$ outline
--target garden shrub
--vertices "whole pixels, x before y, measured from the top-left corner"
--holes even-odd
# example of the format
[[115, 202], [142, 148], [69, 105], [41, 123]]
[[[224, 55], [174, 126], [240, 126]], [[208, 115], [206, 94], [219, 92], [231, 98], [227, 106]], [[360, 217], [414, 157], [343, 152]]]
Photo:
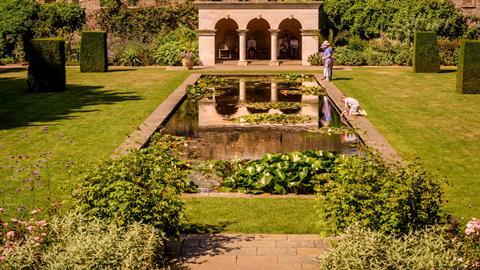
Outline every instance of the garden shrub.
[[339, 65], [356, 66], [364, 65], [366, 64], [366, 60], [363, 51], [359, 51], [351, 50], [346, 46], [342, 46], [344, 47], [338, 47], [334, 48], [334, 58], [335, 64]]
[[414, 40], [414, 53], [413, 62], [414, 72], [419, 73], [434, 73], [440, 71], [440, 60], [438, 48], [437, 43], [437, 38], [435, 32], [416, 32]]
[[94, 31], [82, 32], [81, 46], [80, 67], [80, 72], [103, 72], [107, 71], [108, 67], [107, 46], [107, 39], [106, 32]]
[[239, 164], [236, 171], [230, 176], [225, 178], [222, 185], [227, 190], [237, 190], [241, 192], [256, 193], [260, 193], [267, 192], [275, 194], [296, 193], [311, 193], [317, 188], [323, 178], [323, 174], [329, 172], [337, 156], [331, 152], [317, 151], [307, 151], [305, 152], [296, 152], [281, 154], [267, 154], [259, 160], [252, 160], [247, 162], [243, 165]]
[[366, 60], [367, 65], [372, 66], [389, 66], [393, 64], [394, 64], [393, 59], [393, 54], [388, 54], [390, 53], [386, 52], [377, 51], [370, 47], [364, 51], [364, 56]]
[[434, 227], [411, 232], [401, 237], [397, 237], [393, 235], [356, 226], [352, 226], [338, 240], [334, 242], [332, 247], [321, 259], [321, 269], [334, 269], [338, 270], [363, 269], [375, 270], [394, 269], [422, 270], [429, 269], [440, 269], [449, 270], [472, 269], [468, 259], [464, 257], [460, 249], [462, 243], [454, 242], [451, 238], [446, 237], [444, 228], [440, 227]]
[[457, 74], [457, 91], [466, 94], [479, 94], [480, 92], [480, 41], [464, 40], [461, 45], [459, 53], [458, 69]]
[[135, 222], [139, 222], [152, 225], [170, 235], [178, 233], [180, 221], [183, 214], [183, 203], [179, 196], [187, 185], [187, 165], [175, 155], [175, 148], [180, 147], [179, 139], [167, 136], [163, 136], [153, 142], [150, 147], [134, 151], [118, 159], [109, 160], [92, 169], [82, 177], [79, 186], [74, 193], [75, 204], [78, 210], [88, 216], [97, 217], [110, 224], [117, 224], [121, 226], [126, 226]]
[[33, 30], [32, 30], [34, 23], [38, 16], [39, 4], [37, 4], [35, 0], [0, 0], [0, 58], [14, 58], [13, 52], [16, 46], [20, 46], [23, 48], [25, 42], [27, 42], [33, 35]]
[[31, 41], [29, 53], [28, 81], [28, 90], [31, 92], [57, 92], [66, 90], [66, 71], [65, 66], [66, 62], [65, 55], [65, 42], [63, 39], [53, 38], [47, 38], [34, 39]]
[[460, 46], [460, 41], [458, 40], [438, 39], [438, 45], [441, 63], [441, 65], [450, 66], [457, 66], [458, 54], [457, 52]]
[[73, 34], [81, 29], [85, 22], [85, 10], [78, 4], [62, 2], [54, 2], [40, 5], [38, 16], [38, 20], [35, 21], [34, 30], [36, 37], [51, 37], [60, 36], [65, 38], [70, 41]]
[[354, 156], [345, 156], [337, 159], [326, 183], [319, 188], [318, 196], [320, 200], [319, 213], [325, 230], [333, 232], [341, 231], [347, 228], [352, 224], [357, 223], [372, 229], [392, 233], [405, 233], [411, 230], [423, 228], [443, 221], [441, 180], [444, 180], [436, 175], [429, 174], [416, 163], [410, 163], [406, 165], [387, 165], [378, 157], [368, 154], [364, 157]]
[[181, 63], [180, 53], [185, 52], [190, 52], [194, 53], [196, 62], [198, 63], [198, 40], [196, 32], [187, 27], [180, 27], [175, 30], [167, 33], [162, 33], [157, 39], [157, 44], [159, 44], [154, 56], [157, 63], [161, 65], [180, 65]]
[[311, 65], [316, 66], [320, 66], [323, 64], [322, 55], [320, 53], [316, 53], [309, 56], [308, 61]]
[[12, 251], [6, 254], [4, 261], [0, 263], [0, 269], [111, 269], [157, 269], [161, 261], [163, 248], [164, 234], [152, 226], [138, 223], [133, 223], [124, 228], [115, 224], [107, 225], [98, 219], [91, 219], [74, 212], [69, 212], [61, 217], [54, 217], [49, 225], [48, 238], [44, 243], [40, 244], [28, 240], [14, 247]]

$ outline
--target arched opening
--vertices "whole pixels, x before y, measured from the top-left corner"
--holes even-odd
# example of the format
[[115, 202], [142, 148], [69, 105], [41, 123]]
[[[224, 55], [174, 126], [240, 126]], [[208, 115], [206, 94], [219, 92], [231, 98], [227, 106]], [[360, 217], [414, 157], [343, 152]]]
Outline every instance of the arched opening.
[[247, 59], [270, 59], [270, 35], [269, 31], [270, 27], [269, 23], [263, 18], [255, 18], [250, 21], [247, 25]]
[[302, 25], [297, 19], [292, 18], [290, 19], [285, 19], [281, 22], [279, 26], [278, 49], [278, 55], [279, 59], [301, 59], [301, 33]]
[[222, 19], [217, 22], [215, 26], [216, 33], [215, 34], [215, 58], [220, 61], [225, 60], [238, 60], [239, 52], [239, 47], [238, 49], [239, 42], [237, 28], [238, 30], [238, 25], [233, 19], [230, 18], [226, 19]]

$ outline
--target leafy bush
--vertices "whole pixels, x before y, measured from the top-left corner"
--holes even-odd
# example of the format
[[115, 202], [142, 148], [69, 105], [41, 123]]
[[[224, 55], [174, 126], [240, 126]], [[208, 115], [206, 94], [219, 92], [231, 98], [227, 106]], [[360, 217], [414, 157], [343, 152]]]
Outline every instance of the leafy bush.
[[319, 213], [325, 229], [335, 232], [344, 230], [352, 224], [357, 223], [372, 229], [393, 233], [405, 233], [411, 230], [423, 228], [443, 221], [441, 180], [439, 176], [427, 173], [417, 163], [410, 163], [406, 165], [386, 165], [377, 157], [369, 154], [364, 157], [354, 156], [347, 156], [337, 159], [328, 180], [321, 188], [318, 193], [320, 201], [319, 208]]
[[112, 53], [109, 57], [109, 62], [115, 65], [134, 66], [150, 65], [154, 63], [153, 55], [153, 51], [150, 44], [145, 44], [140, 42], [134, 41], [129, 42], [121, 42], [112, 45]]
[[351, 50], [346, 46], [342, 47], [336, 47], [334, 51], [334, 58], [335, 64], [340, 65], [357, 66], [364, 65], [366, 64], [366, 60], [363, 51], [359, 51]]
[[107, 71], [108, 67], [107, 48], [107, 39], [106, 32], [91, 31], [87, 32], [83, 32], [82, 35], [81, 47], [80, 68], [80, 72], [103, 72]]
[[115, 160], [109, 160], [91, 170], [82, 177], [80, 186], [76, 190], [74, 194], [75, 204], [78, 210], [86, 215], [99, 218], [110, 224], [117, 224], [121, 226], [126, 226], [135, 222], [139, 222], [152, 225], [170, 235], [178, 233], [180, 220], [183, 214], [183, 203], [179, 195], [187, 185], [187, 165], [175, 155], [175, 148], [181, 147], [181, 141], [176, 138], [164, 135], [153, 141], [150, 147], [144, 149], [133, 151], [127, 155]]
[[180, 27], [176, 29], [176, 30], [161, 34], [157, 39], [157, 44], [159, 44], [154, 56], [157, 63], [161, 65], [180, 65], [181, 61], [180, 54], [183, 52], [190, 52], [194, 53], [197, 64], [198, 62], [198, 40], [196, 32], [186, 27]]
[[370, 47], [364, 51], [364, 56], [368, 65], [373, 66], [389, 66], [393, 64], [394, 64], [393, 54], [388, 54], [390, 53], [386, 52], [377, 51]]
[[359, 269], [381, 270], [388, 269], [406, 269], [413, 270], [436, 269], [448, 269], [452, 270], [469, 269], [470, 264], [460, 251], [461, 243], [456, 243], [446, 237], [444, 228], [440, 227], [435, 227], [411, 232], [399, 238], [392, 235], [368, 229], [364, 229], [358, 226], [355, 226], [348, 229], [345, 234], [341, 235], [337, 242], [334, 242], [333, 247], [325, 254], [321, 260], [321, 269], [336, 269], [340, 270]]
[[295, 152], [283, 154], [266, 154], [262, 159], [249, 161], [243, 165], [223, 181], [222, 186], [232, 190], [237, 190], [241, 192], [258, 193], [268, 192], [276, 194], [295, 193], [312, 193], [318, 186], [323, 179], [322, 174], [329, 172], [336, 158], [335, 154], [329, 152], [317, 151], [307, 151], [305, 152]]
[[60, 36], [70, 40], [69, 36], [82, 28], [85, 21], [85, 10], [77, 4], [61, 2], [54, 2], [40, 5], [40, 9], [38, 15], [38, 20], [35, 21], [34, 30], [36, 37], [51, 37]]
[[0, 263], [0, 269], [131, 269], [155, 269], [161, 260], [164, 238], [162, 232], [149, 225], [134, 223], [124, 228], [114, 224], [107, 225], [97, 219], [89, 219], [78, 213], [71, 212], [62, 217], [54, 217], [49, 226], [48, 241], [40, 245], [33, 241], [26, 241], [19, 245], [6, 255], [4, 261]]
[[33, 35], [32, 29], [35, 21], [38, 15], [39, 7], [35, 0], [2, 0], [0, 3], [0, 58], [10, 57], [14, 57], [13, 52], [16, 46], [23, 46], [23, 43], [28, 41]]
[[316, 53], [309, 56], [308, 61], [311, 65], [315, 66], [319, 66], [323, 65], [323, 62], [322, 57], [320, 53]]
[[457, 75], [457, 89], [460, 93], [469, 94], [480, 94], [480, 79], [479, 81], [480, 73], [480, 41], [464, 40], [461, 45], [459, 53], [459, 61]]
[[440, 69], [440, 59], [438, 47], [437, 42], [437, 35], [433, 32], [416, 32], [414, 40], [414, 55], [413, 62], [414, 72], [421, 73], [425, 73], [438, 72]]
[[114, 36], [127, 40], [138, 41], [144, 43], [151, 43], [159, 33], [173, 30], [181, 26], [188, 26], [194, 30], [198, 23], [198, 16], [197, 11], [191, 0], [184, 3], [160, 7], [136, 8], [130, 8], [122, 4], [120, 0], [110, 0], [97, 15], [97, 21], [103, 29]]
[[30, 46], [28, 74], [28, 90], [31, 92], [57, 92], [66, 90], [66, 71], [65, 66], [66, 62], [65, 55], [65, 42], [63, 39], [54, 38], [50, 39], [33, 39]]
[[460, 40], [439, 39], [438, 41], [438, 45], [440, 57], [441, 65], [450, 66], [457, 66], [458, 54], [457, 52], [460, 47]]

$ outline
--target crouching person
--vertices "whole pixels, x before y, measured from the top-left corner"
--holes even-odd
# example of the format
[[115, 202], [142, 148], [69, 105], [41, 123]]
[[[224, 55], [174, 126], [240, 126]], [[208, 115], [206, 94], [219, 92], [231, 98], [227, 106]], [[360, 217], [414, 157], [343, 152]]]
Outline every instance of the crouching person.
[[367, 115], [365, 111], [360, 107], [360, 102], [354, 98], [350, 97], [347, 97], [343, 95], [340, 100], [344, 103], [344, 110], [341, 115], [343, 117], [347, 115], [353, 116], [357, 116], [362, 115], [360, 116], [365, 116]]

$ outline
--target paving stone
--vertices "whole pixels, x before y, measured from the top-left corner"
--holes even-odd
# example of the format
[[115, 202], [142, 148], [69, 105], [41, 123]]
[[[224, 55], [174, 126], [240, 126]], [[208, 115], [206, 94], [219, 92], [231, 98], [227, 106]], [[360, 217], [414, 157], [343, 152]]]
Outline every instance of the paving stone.
[[236, 264], [237, 255], [229, 255], [221, 254], [223, 255], [211, 256], [209, 255], [196, 257], [195, 264], [218, 263], [216, 264]]
[[255, 236], [255, 240], [285, 240], [287, 239], [287, 235], [285, 234], [256, 234]]
[[295, 255], [297, 254], [296, 249], [297, 248], [288, 248], [282, 247], [284, 248], [272, 247], [274, 248], [268, 247], [258, 247], [257, 250], [257, 254], [260, 255], [273, 255], [280, 256]]
[[276, 246], [279, 247], [315, 247], [314, 240], [294, 240], [288, 239], [290, 240], [284, 240], [276, 241]]
[[227, 252], [229, 254], [244, 255], [249, 256], [253, 256], [257, 255], [257, 248], [255, 247], [243, 247], [239, 248], [235, 248]]
[[200, 240], [196, 239], [187, 239], [183, 241], [183, 248], [189, 248], [200, 247]]
[[321, 249], [317, 248], [297, 248], [297, 255], [302, 255], [300, 256], [307, 255], [318, 255], [316, 256], [323, 254], [325, 251]]
[[278, 261], [277, 256], [250, 256], [238, 255], [237, 258], [237, 264], [278, 264]]
[[268, 240], [258, 241], [253, 240], [249, 241], [247, 240], [245, 241], [239, 241], [238, 244], [239, 247], [276, 247], [276, 241], [272, 240]]
[[314, 234], [288, 234], [287, 236], [287, 240], [319, 240], [322, 238], [318, 235]]
[[296, 255], [298, 256], [278, 256], [278, 263], [281, 264], [296, 263], [300, 264], [307, 263], [312, 263], [314, 264], [318, 262], [318, 256], [313, 255], [307, 256], [300, 256]]
[[302, 264], [302, 270], [319, 270], [320, 268], [319, 263], [306, 263]]

